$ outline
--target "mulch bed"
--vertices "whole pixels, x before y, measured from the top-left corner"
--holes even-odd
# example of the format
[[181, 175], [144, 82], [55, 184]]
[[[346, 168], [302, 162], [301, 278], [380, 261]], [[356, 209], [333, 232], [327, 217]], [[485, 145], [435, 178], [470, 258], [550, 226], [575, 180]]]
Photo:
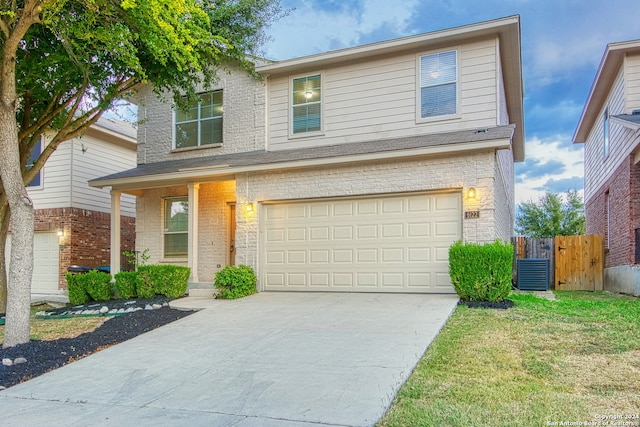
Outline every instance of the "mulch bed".
[[7, 388], [50, 371], [110, 346], [127, 340], [194, 313], [194, 311], [185, 311], [163, 307], [155, 310], [141, 310], [118, 316], [112, 316], [92, 332], [85, 333], [75, 338], [66, 338], [49, 341], [32, 340], [28, 343], [5, 349], [0, 349], [0, 359], [7, 358], [13, 360], [21, 357], [27, 359], [26, 363], [9, 366], [0, 365], [0, 388]]
[[504, 300], [500, 302], [475, 301], [467, 301], [462, 299], [458, 301], [458, 305], [464, 305], [470, 308], [478, 308], [501, 309], [508, 309], [514, 306], [514, 302], [510, 300]]

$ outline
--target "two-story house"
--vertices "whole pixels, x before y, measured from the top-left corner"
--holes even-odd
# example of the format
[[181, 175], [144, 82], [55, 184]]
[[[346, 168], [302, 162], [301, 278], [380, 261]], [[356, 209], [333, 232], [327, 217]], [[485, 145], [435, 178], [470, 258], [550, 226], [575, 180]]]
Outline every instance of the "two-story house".
[[600, 64], [573, 138], [573, 143], [584, 143], [585, 203], [587, 233], [604, 235], [605, 255], [604, 285], [607, 290], [640, 295], [640, 196], [640, 40], [608, 44]]
[[[111, 200], [109, 191], [88, 186], [88, 181], [104, 175], [135, 167], [136, 161], [135, 128], [130, 124], [122, 121], [103, 118], [87, 130], [83, 136], [63, 142], [51, 156], [41, 171], [26, 189], [35, 207], [34, 266], [32, 284], [32, 294], [52, 294], [63, 293], [66, 288], [65, 274], [70, 265], [80, 265], [95, 268], [110, 264]], [[135, 243], [135, 196], [126, 196], [121, 199], [123, 250], [133, 250]], [[30, 155], [35, 160], [51, 138], [46, 133]], [[8, 264], [11, 240], [9, 233], [6, 254]]]
[[188, 265], [192, 270], [192, 282], [212, 282], [216, 271], [228, 264], [248, 264], [256, 269], [260, 290], [379, 292], [453, 292], [448, 273], [448, 248], [455, 241], [485, 242], [511, 238], [514, 219], [514, 162], [524, 160], [523, 94], [518, 16], [277, 62], [256, 63], [256, 69], [264, 78], [261, 82], [241, 72], [221, 75], [217, 86], [202, 88], [201, 100], [182, 112], [154, 96], [150, 87], [139, 93], [138, 167], [90, 182], [93, 187], [111, 187], [116, 209], [122, 193], [137, 195], [137, 250], [150, 249], [150, 262]]

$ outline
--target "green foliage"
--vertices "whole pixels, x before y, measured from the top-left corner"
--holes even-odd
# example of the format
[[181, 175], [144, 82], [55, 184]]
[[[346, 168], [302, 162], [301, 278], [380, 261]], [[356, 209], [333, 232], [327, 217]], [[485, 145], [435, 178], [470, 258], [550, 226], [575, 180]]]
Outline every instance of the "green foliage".
[[143, 267], [139, 267], [137, 273], [138, 273], [136, 283], [136, 292], [139, 298], [151, 298], [156, 295], [149, 269], [152, 266], [145, 266]]
[[113, 287], [111, 283], [111, 275], [106, 273], [93, 270], [87, 273], [81, 274], [66, 273], [66, 277], [68, 286], [69, 300], [74, 305], [80, 305], [92, 300], [95, 301], [105, 301], [113, 298]]
[[138, 273], [134, 271], [121, 271], [115, 275], [115, 286], [118, 293], [118, 297], [124, 299], [128, 299], [136, 296], [136, 286], [138, 278]]
[[112, 299], [114, 295], [113, 290], [113, 286], [111, 283], [111, 274], [94, 270], [84, 274], [79, 275], [75, 280], [82, 284], [82, 285], [89, 295], [94, 301], [104, 301]]
[[521, 235], [531, 237], [552, 237], [584, 234], [586, 230], [583, 200], [577, 191], [568, 191], [564, 197], [559, 194], [548, 192], [536, 202], [531, 201], [520, 204], [516, 215], [516, 232]]
[[127, 263], [135, 270], [138, 266], [142, 266], [146, 265], [150, 258], [149, 251], [149, 247], [140, 252], [138, 251], [123, 251], [123, 254], [127, 260]]
[[255, 293], [257, 280], [254, 272], [251, 267], [244, 265], [228, 266], [217, 272], [215, 276], [214, 286], [219, 290], [218, 297], [222, 299], [235, 299], [250, 295]]
[[188, 286], [188, 280], [190, 275], [190, 271], [189, 267], [170, 265], [148, 265], [138, 267], [138, 277], [137, 288], [138, 296], [142, 298], [149, 298], [155, 295], [163, 295], [169, 298], [175, 298], [180, 297], [186, 294]]
[[462, 299], [470, 301], [479, 301], [500, 302], [507, 298], [512, 288], [513, 245], [497, 240], [493, 243], [482, 245], [471, 243], [456, 242], [449, 248], [449, 273], [455, 290]]
[[81, 305], [85, 303], [90, 300], [90, 297], [84, 288], [82, 283], [81, 283], [76, 280], [81, 275], [77, 274], [68, 273], [66, 273], [66, 278], [68, 290], [68, 294], [69, 300], [72, 305]]

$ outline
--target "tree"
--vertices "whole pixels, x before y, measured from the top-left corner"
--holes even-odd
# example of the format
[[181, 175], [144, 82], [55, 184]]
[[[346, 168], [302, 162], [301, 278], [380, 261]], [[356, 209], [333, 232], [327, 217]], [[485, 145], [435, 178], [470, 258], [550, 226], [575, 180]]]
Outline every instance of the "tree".
[[[264, 39], [267, 25], [282, 14], [278, 0], [1, 0], [0, 19], [0, 269], [0, 311], [6, 311], [5, 347], [27, 342], [29, 338], [29, 305], [33, 260], [34, 210], [25, 187], [41, 169], [60, 143], [80, 135], [121, 100], [133, 96], [140, 85], [150, 83], [157, 94], [172, 93], [195, 97], [198, 84], [210, 85], [215, 80], [218, 71], [232, 65], [256, 75], [246, 55], [254, 54]], [[27, 164], [32, 149], [46, 131], [48, 143], [33, 164]], [[8, 284], [6, 280], [5, 245], [9, 223], [11, 223], [12, 243]]]
[[585, 225], [584, 206], [582, 199], [576, 190], [566, 192], [565, 196], [547, 191], [537, 202], [530, 201], [520, 204], [516, 216], [516, 232], [521, 235], [532, 237], [548, 237], [584, 234], [586, 229]]

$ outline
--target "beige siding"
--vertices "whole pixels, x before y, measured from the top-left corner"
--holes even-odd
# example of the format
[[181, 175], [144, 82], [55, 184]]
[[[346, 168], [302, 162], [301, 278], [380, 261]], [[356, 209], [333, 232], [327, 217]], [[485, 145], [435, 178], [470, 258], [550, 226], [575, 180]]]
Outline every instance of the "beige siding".
[[223, 145], [216, 147], [206, 147], [173, 151], [173, 133], [174, 115], [171, 95], [164, 95], [161, 100], [149, 87], [142, 88], [138, 97], [138, 117], [141, 122], [138, 128], [138, 163], [150, 163], [171, 160], [218, 155], [264, 149], [265, 143], [265, 115], [264, 111], [265, 95], [265, 85], [242, 71], [234, 71], [229, 74], [221, 72], [218, 83], [210, 88], [200, 87], [199, 92], [222, 89], [224, 110], [223, 123]]
[[604, 112], [607, 107], [610, 115], [624, 114], [625, 80], [624, 72], [621, 68], [610, 93], [600, 112], [599, 116], [590, 133], [585, 146], [585, 201], [589, 200], [593, 195], [613, 173], [624, 157], [628, 156], [630, 152], [630, 141], [627, 136], [628, 130], [610, 119], [609, 148], [609, 155], [605, 158], [604, 151]]
[[[70, 207], [110, 213], [111, 199], [109, 188], [100, 189], [89, 186], [87, 181], [135, 167], [136, 165], [134, 149], [110, 143], [92, 136], [86, 135], [81, 138], [70, 141], [72, 153], [73, 176]], [[127, 216], [135, 216], [135, 197], [130, 195], [121, 195], [121, 214]]]
[[45, 209], [67, 207], [71, 206], [71, 159], [72, 145], [71, 141], [66, 141], [60, 145], [57, 149], [50, 157], [41, 172], [42, 186], [35, 188], [29, 188], [28, 192], [33, 201], [35, 209]]
[[625, 112], [629, 114], [634, 110], [640, 109], [640, 55], [631, 55], [626, 58], [625, 69], [626, 67], [626, 89], [627, 95], [626, 99]]
[[419, 56], [431, 52], [415, 52], [322, 70], [312, 70], [304, 75], [322, 73], [323, 107], [323, 131], [321, 135], [302, 137], [289, 137], [290, 79], [297, 76], [271, 78], [268, 85], [269, 97], [268, 113], [269, 129], [269, 147], [273, 150], [327, 145], [416, 135], [493, 126], [498, 123], [497, 55], [496, 40], [491, 39], [452, 47], [459, 48], [459, 75], [460, 81], [459, 118], [443, 120], [417, 121], [416, 111], [417, 83], [417, 63]]

